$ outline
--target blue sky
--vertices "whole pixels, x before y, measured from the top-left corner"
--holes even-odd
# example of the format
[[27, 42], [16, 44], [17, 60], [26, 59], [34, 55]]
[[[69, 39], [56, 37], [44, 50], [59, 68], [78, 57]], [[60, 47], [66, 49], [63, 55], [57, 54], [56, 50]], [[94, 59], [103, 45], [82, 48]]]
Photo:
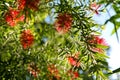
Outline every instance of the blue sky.
[[[120, 49], [120, 43], [118, 43], [115, 33], [114, 35], [111, 35], [111, 32], [114, 27], [112, 23], [108, 23], [106, 26], [106, 29], [103, 31], [103, 35], [102, 35], [106, 40], [107, 42], [110, 46], [110, 50], [108, 51], [110, 59], [109, 57], [108, 61], [110, 69], [110, 70], [114, 70], [120, 67], [120, 61], [119, 63], [120, 59], [120, 51], [119, 53]], [[110, 77], [112, 77], [112, 79], [116, 80], [117, 79], [117, 75], [115, 74], [114, 74]], [[120, 30], [118, 30], [119, 39], [120, 41]], [[119, 73], [119, 75], [120, 75], [120, 74]]]
[[[119, 63], [120, 59], [120, 51], [119, 53], [120, 49], [120, 44], [117, 40], [116, 34], [111, 35], [112, 30], [114, 29], [114, 25], [110, 22], [109, 22], [105, 25], [104, 26], [104, 30], [102, 30], [102, 37], [105, 38], [106, 42], [110, 45], [110, 50], [108, 51], [110, 59], [109, 57], [108, 62], [111, 70], [114, 70], [120, 67], [120, 61]], [[99, 24], [104, 24], [104, 22], [112, 16], [116, 14], [115, 13], [114, 9], [110, 6], [107, 8], [109, 12], [109, 15], [107, 12], [101, 13], [98, 15], [94, 15], [93, 18], [95, 21], [96, 22]], [[114, 79], [115, 80], [117, 76], [114, 74], [112, 77], [112, 79]], [[120, 28], [118, 31], [119, 41], [120, 39]]]
[[[111, 35], [112, 30], [114, 29], [114, 25], [110, 22], [109, 22], [105, 25], [104, 26], [104, 30], [102, 30], [102, 37], [106, 39], [106, 41], [110, 46], [109, 55], [110, 53], [109, 57], [110, 55], [110, 59], [108, 59], [109, 63], [110, 66], [112, 70], [113, 70], [120, 67], [120, 63], [117, 62], [120, 60], [120, 55], [119, 51], [120, 47], [120, 43], [118, 43], [116, 36], [116, 34]], [[100, 25], [104, 24], [104, 22], [112, 16], [115, 15], [115, 12], [111, 6], [110, 6], [106, 9], [108, 9], [110, 15], [109, 16], [107, 12], [103, 12], [98, 15], [95, 14], [93, 17], [93, 18], [95, 21], [96, 22], [99, 24], [102, 24]], [[120, 30], [118, 30], [118, 35], [120, 39]]]

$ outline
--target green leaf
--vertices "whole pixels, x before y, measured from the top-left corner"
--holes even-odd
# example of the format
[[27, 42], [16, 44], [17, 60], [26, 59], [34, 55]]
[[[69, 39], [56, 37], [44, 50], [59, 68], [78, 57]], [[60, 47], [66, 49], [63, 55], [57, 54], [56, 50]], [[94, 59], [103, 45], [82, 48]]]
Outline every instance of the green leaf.
[[112, 71], [114, 73], [120, 72], [120, 68], [117, 69]]
[[102, 80], [108, 80], [107, 75], [106, 77], [102, 71], [98, 71], [99, 74], [102, 78]]
[[117, 40], [119, 43], [119, 38], [117, 30], [118, 30], [120, 26], [116, 24], [115, 23], [114, 21], [114, 28], [112, 32], [113, 35], [115, 32]]
[[113, 7], [115, 11], [115, 12], [119, 14], [120, 12], [120, 8], [118, 6], [117, 7], [115, 3], [113, 6]]
[[11, 54], [9, 53], [3, 53], [1, 57], [1, 59], [3, 62], [7, 62], [11, 57]]
[[118, 68], [114, 70], [110, 73], [107, 74], [114, 74], [120, 72], [120, 68]]
[[110, 46], [100, 45], [98, 43], [97, 48], [108, 49], [109, 47]]

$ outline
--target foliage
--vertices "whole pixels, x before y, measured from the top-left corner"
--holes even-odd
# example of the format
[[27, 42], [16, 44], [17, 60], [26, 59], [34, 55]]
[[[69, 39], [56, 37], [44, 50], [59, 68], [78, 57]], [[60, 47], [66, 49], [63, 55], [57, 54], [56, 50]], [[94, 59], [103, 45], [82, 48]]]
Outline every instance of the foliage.
[[[105, 51], [110, 47], [106, 43], [104, 39], [100, 37], [100, 32], [95, 29], [99, 29], [99, 25], [92, 20], [92, 14], [99, 15], [100, 11], [104, 10], [99, 10], [102, 4], [111, 4], [106, 1], [100, 0], [100, 2], [85, 0], [1, 0], [0, 3], [0, 31], [1, 29], [0, 36], [0, 79], [3, 80], [31, 80], [75, 80], [73, 79], [80, 80], [108, 80], [109, 67], [106, 58], [108, 58]], [[115, 22], [116, 25], [119, 26], [114, 19], [118, 18], [117, 14], [111, 17], [108, 21]], [[114, 7], [118, 7], [116, 6], [113, 4]], [[117, 30], [116, 33], [117, 35]]]

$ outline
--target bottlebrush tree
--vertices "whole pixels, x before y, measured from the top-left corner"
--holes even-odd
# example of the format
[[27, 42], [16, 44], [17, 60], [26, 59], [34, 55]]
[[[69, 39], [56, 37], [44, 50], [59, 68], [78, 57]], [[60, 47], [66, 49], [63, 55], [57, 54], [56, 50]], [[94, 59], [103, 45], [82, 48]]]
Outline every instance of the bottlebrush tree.
[[95, 29], [102, 29], [92, 18], [93, 14], [99, 15], [102, 10], [107, 8], [106, 6], [100, 7], [107, 2], [108, 4], [113, 3], [102, 0], [97, 1], [85, 0], [1, 0], [0, 3], [0, 59], [0, 79], [3, 80], [107, 80], [110, 72], [107, 60], [105, 59], [109, 57], [106, 55], [106, 51], [109, 47], [105, 39], [100, 36], [101, 35], [100, 31]]

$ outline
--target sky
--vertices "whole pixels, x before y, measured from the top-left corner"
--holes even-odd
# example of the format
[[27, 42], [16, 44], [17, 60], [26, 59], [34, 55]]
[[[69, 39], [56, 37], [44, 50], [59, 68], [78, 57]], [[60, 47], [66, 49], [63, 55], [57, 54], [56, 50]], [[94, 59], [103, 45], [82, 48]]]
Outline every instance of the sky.
[[[108, 23], [106, 26], [106, 28], [103, 32], [103, 35], [102, 35], [106, 40], [107, 42], [110, 46], [110, 50], [108, 51], [109, 55], [108, 63], [109, 63], [110, 70], [114, 70], [118, 68], [120, 68], [120, 61], [119, 63], [120, 59], [120, 51], [119, 53], [120, 49], [120, 44], [117, 39], [115, 34], [113, 35], [112, 36], [110, 31], [112, 31], [113, 27], [114, 27], [112, 23]], [[117, 77], [117, 75], [115, 74], [111, 76], [113, 77], [111, 78], [116, 79]], [[118, 31], [119, 39], [120, 41], [120, 28]], [[110, 32], [110, 33], [109, 34], [109, 32]], [[119, 74], [120, 76], [120, 73]]]
[[[120, 55], [119, 51], [120, 47], [120, 44], [117, 39], [116, 34], [111, 35], [113, 28], [114, 30], [114, 25], [110, 22], [108, 22], [105, 26], [104, 24], [104, 29], [102, 31], [102, 37], [105, 38], [106, 41], [110, 47], [110, 50], [108, 51], [110, 58], [109, 60], [108, 58], [109, 64], [110, 66], [112, 70], [113, 70], [120, 67], [120, 63], [117, 62], [120, 60]], [[115, 12], [109, 5], [108, 9], [110, 14], [109, 16], [107, 12], [101, 13], [98, 15], [94, 15], [93, 18], [97, 23], [102, 25], [102, 23], [103, 25], [105, 21], [110, 18], [110, 16], [116, 15], [115, 14]], [[120, 28], [118, 31], [119, 41], [120, 39]]]
[[[120, 59], [120, 51], [119, 53], [120, 49], [120, 42], [118, 42], [116, 35], [116, 34], [111, 35], [112, 30], [114, 29], [114, 25], [110, 22], [109, 22], [105, 25], [104, 26], [104, 30], [102, 30], [102, 37], [105, 38], [106, 41], [110, 47], [110, 50], [108, 52], [109, 59], [107, 59], [110, 67], [110, 70], [114, 70], [118, 68], [120, 68], [120, 61], [119, 63]], [[112, 16], [115, 15], [115, 12], [111, 6], [110, 6], [107, 8], [109, 12], [109, 15], [108, 12], [105, 12], [98, 15], [95, 14], [93, 17], [93, 18], [95, 21], [96, 22], [99, 24], [104, 24], [104, 22]], [[114, 80], [118, 77], [116, 75], [112, 75], [112, 77]], [[120, 39], [120, 28], [118, 31], [119, 41]]]

